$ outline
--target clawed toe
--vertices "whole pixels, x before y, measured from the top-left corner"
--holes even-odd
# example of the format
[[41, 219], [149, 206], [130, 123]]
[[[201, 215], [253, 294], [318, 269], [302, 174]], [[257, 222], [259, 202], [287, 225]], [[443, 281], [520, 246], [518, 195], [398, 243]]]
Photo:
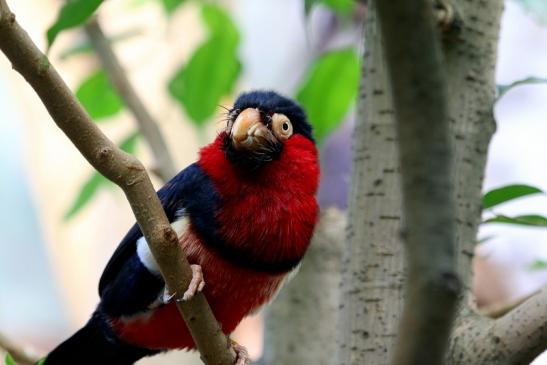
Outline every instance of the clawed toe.
[[236, 358], [235, 365], [250, 365], [251, 363], [248, 351], [245, 347], [232, 340], [232, 347], [236, 354]]
[[191, 265], [192, 273], [192, 278], [188, 288], [184, 294], [181, 300], [183, 301], [187, 301], [193, 298], [195, 294], [202, 291], [205, 285], [205, 283], [201, 267], [200, 265]]

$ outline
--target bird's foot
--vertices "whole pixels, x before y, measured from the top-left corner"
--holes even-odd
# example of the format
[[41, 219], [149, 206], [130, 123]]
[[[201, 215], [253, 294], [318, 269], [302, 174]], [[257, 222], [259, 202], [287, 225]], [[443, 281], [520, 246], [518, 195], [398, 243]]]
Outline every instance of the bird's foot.
[[192, 278], [188, 288], [181, 299], [176, 300], [179, 301], [187, 301], [193, 298], [195, 294], [202, 291], [205, 285], [205, 283], [201, 266], [196, 264], [191, 265], [192, 273]]
[[232, 347], [236, 354], [236, 360], [234, 365], [249, 365], [252, 363], [251, 362], [248, 351], [245, 347], [230, 339], [231, 343], [232, 343]]
[[[188, 288], [185, 292], [181, 298], [174, 299], [179, 302], [187, 301], [193, 298], [195, 294], [202, 291], [205, 285], [205, 283], [202, 271], [201, 266], [196, 264], [191, 265], [192, 273], [192, 278]], [[177, 293], [169, 293], [169, 292], [166, 286], [160, 299], [163, 304], [167, 304], [171, 302]]]

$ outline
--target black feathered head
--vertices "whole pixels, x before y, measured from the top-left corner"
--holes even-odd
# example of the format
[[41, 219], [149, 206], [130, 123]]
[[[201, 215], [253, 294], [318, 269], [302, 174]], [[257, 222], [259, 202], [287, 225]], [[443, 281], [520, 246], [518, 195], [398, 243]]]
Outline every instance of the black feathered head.
[[253, 169], [257, 168], [270, 161], [277, 159], [283, 148], [285, 141], [297, 134], [301, 135], [313, 141], [312, 128], [303, 109], [294, 101], [271, 91], [252, 91], [240, 95], [229, 112], [224, 148], [227, 158], [234, 163]]

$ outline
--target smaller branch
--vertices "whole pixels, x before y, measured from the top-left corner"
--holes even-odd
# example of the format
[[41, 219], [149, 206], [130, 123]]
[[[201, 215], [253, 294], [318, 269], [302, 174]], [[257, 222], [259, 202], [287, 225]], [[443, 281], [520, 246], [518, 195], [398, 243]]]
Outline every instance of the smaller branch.
[[93, 19], [88, 23], [84, 27], [85, 32], [93, 46], [100, 61], [114, 87], [128, 108], [132, 113], [138, 125], [139, 129], [149, 146], [155, 158], [155, 166], [153, 171], [157, 171], [161, 179], [165, 182], [172, 178], [176, 173], [173, 161], [157, 123], [152, 116], [132, 86], [118, 58], [114, 52], [109, 41], [104, 34], [97, 19]]
[[[10, 354], [17, 363], [21, 365], [33, 365], [37, 363], [40, 359], [31, 355], [21, 348], [15, 344], [5, 336], [0, 333], [0, 349], [2, 349], [6, 352]], [[0, 358], [0, 362], [2, 361]]]
[[543, 287], [540, 291], [500, 318], [493, 320], [477, 314], [457, 327], [453, 335], [450, 353], [447, 357], [447, 365], [455, 365], [459, 364], [474, 365], [490, 364], [494, 363], [500, 365], [528, 365], [547, 349], [547, 287]]
[[489, 306], [484, 308], [480, 308], [480, 312], [481, 314], [490, 318], [497, 319], [502, 317], [518, 307], [532, 297], [541, 292], [538, 290], [523, 297], [519, 297], [519, 298], [508, 303], [505, 303], [501, 305]]
[[434, 7], [434, 18], [437, 25], [442, 32], [443, 36], [447, 36], [457, 34], [462, 29], [463, 25], [463, 20], [461, 14], [455, 6], [450, 0], [436, 0]]

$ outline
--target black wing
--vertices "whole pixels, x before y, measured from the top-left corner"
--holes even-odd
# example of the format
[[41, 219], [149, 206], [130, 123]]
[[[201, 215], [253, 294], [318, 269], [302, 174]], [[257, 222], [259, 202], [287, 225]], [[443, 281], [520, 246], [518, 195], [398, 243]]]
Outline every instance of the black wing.
[[[195, 194], [203, 189], [203, 179], [209, 179], [195, 162], [179, 173], [161, 188], [157, 193], [169, 221], [172, 222], [177, 218], [176, 214], [189, 205], [193, 205], [192, 202], [202, 194]], [[123, 239], [113, 254], [106, 266], [100, 279], [99, 286], [99, 294], [102, 298], [105, 290], [110, 284], [114, 282], [122, 270], [136, 254], [136, 241], [143, 236], [139, 224], [134, 224]]]

